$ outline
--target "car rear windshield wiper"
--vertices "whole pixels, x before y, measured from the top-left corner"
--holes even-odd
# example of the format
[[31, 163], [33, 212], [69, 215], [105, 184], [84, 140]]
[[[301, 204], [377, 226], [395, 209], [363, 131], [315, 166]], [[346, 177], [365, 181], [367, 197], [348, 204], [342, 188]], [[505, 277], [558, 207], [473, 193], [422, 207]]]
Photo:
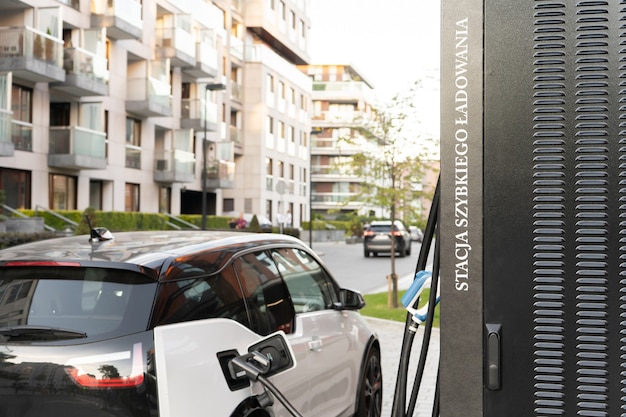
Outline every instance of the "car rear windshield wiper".
[[18, 326], [14, 326], [0, 327], [0, 338], [14, 340], [58, 340], [83, 338], [87, 337], [87, 333], [69, 329], [48, 326], [34, 325], [20, 325]]

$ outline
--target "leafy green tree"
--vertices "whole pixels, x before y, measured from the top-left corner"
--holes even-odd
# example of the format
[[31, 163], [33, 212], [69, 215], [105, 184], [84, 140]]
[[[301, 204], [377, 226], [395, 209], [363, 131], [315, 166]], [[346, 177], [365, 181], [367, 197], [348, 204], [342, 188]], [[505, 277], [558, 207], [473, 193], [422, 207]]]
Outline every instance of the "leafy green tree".
[[[418, 82], [413, 87], [402, 94], [397, 94], [388, 102], [374, 107], [373, 115], [359, 122], [359, 147], [360, 151], [353, 155], [349, 163], [353, 172], [360, 180], [359, 190], [353, 200], [360, 201], [371, 207], [380, 207], [392, 222], [400, 218], [407, 225], [418, 218], [414, 203], [421, 193], [420, 189], [414, 185], [420, 183], [426, 165], [421, 161], [425, 160], [429, 147], [424, 145], [427, 140], [420, 137], [415, 128], [417, 117], [414, 103], [417, 98]], [[398, 308], [398, 292], [395, 262], [395, 239], [392, 238], [391, 269], [388, 302], [390, 308]], [[356, 137], [351, 137], [344, 140], [354, 141]]]

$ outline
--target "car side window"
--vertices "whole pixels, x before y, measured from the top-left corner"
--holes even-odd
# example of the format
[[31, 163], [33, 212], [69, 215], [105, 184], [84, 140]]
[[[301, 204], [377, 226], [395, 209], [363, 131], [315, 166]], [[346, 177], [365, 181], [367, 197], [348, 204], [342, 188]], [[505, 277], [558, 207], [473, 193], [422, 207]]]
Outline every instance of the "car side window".
[[275, 263], [267, 251], [246, 254], [234, 261], [235, 270], [240, 280], [248, 309], [251, 329], [263, 336], [279, 330], [289, 333], [293, 331], [294, 316], [295, 312], [289, 296], [289, 292], [279, 274]]
[[232, 267], [227, 267], [219, 274], [215, 274], [208, 277], [191, 278], [167, 282], [161, 285], [155, 308], [156, 323], [161, 324], [213, 318], [227, 318], [235, 320], [249, 327], [248, 317], [239, 283]]
[[317, 311], [332, 308], [334, 302], [338, 302], [337, 288], [333, 281], [324, 269], [313, 257], [303, 250], [294, 248], [281, 248], [273, 250], [273, 257], [276, 262], [279, 271], [289, 290], [290, 294], [296, 313], [304, 313], [312, 311]]

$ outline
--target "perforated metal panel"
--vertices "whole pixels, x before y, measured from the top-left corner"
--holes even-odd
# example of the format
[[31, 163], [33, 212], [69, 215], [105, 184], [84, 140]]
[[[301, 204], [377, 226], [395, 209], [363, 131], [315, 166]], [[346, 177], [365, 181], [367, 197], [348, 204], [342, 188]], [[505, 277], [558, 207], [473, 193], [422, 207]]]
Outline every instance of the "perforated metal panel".
[[[501, 1], [480, 3], [484, 18], [482, 70], [483, 95], [472, 100], [482, 111], [482, 215], [482, 296], [473, 300], [482, 304], [482, 400], [484, 416], [626, 416], [626, 1]], [[489, 387], [488, 326], [500, 328], [500, 385]], [[442, 140], [442, 184], [448, 184], [448, 198], [442, 193], [442, 205], [453, 196], [453, 173], [443, 171], [454, 167], [454, 137], [443, 135]], [[446, 243], [442, 235], [442, 273], [453, 273], [453, 242]], [[454, 100], [442, 97], [442, 121], [446, 123], [446, 111], [454, 112]], [[443, 218], [442, 233], [453, 234], [456, 229]], [[450, 306], [448, 318], [460, 319], [463, 313]], [[443, 401], [452, 394], [442, 380]], [[442, 62], [446, 64], [445, 50], [455, 51], [453, 45], [444, 46]], [[453, 2], [444, 2], [444, 11], [453, 8]], [[450, 298], [460, 297], [448, 287]], [[446, 321], [442, 303], [442, 328]]]

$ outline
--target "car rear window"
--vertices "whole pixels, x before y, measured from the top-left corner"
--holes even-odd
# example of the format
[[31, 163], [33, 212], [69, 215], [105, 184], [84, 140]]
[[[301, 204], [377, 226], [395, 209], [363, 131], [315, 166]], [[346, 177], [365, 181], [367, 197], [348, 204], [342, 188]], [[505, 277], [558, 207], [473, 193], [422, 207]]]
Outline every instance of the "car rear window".
[[371, 227], [370, 225], [370, 230], [374, 231], [375, 232], [389, 232], [390, 230], [390, 226], [388, 225], [372, 225]]
[[132, 271], [102, 268], [21, 266], [21, 267], [0, 268], [0, 328], [15, 326], [43, 326], [71, 330], [85, 333], [88, 338], [100, 339], [119, 336], [144, 330], [146, 330], [157, 283], [147, 276]]

